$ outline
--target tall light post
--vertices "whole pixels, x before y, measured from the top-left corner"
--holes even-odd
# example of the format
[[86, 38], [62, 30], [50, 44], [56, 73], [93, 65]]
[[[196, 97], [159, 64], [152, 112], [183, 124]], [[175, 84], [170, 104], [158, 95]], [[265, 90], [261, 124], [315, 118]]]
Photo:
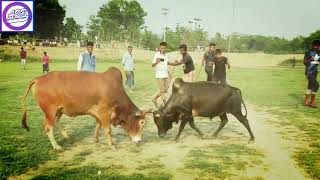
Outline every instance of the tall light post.
[[[168, 14], [169, 9], [167, 8], [161, 8], [161, 12], [162, 10], [161, 14], [164, 15], [165, 19], [166, 22], [166, 18]], [[166, 33], [168, 29], [167, 25], [166, 24], [164, 28], [163, 41], [166, 42]]]
[[[234, 26], [235, 20], [235, 6], [236, 0], [233, 0], [233, 9], [232, 22], [232, 26]], [[231, 43], [233, 32], [232, 32], [229, 37], [228, 50], [228, 56], [229, 56], [231, 49]], [[235, 29], [233, 27], [230, 29]]]

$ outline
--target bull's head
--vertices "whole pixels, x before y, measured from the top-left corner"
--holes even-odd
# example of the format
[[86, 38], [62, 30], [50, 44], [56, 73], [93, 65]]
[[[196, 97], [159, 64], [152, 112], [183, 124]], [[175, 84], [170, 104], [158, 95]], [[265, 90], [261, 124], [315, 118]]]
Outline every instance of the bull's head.
[[141, 137], [143, 132], [142, 130], [146, 120], [145, 118], [147, 113], [152, 113], [152, 110], [148, 110], [142, 111], [138, 110], [138, 111], [130, 115], [129, 114], [128, 120], [126, 124], [121, 124], [123, 128], [127, 131], [133, 142], [137, 143], [141, 141]]
[[158, 110], [153, 112], [153, 115], [154, 121], [156, 125], [158, 130], [158, 134], [161, 138], [165, 136], [168, 130], [170, 130], [172, 127], [172, 123], [174, 122], [170, 120], [173, 118], [169, 118], [171, 117], [166, 115], [162, 112], [162, 108], [161, 108]]

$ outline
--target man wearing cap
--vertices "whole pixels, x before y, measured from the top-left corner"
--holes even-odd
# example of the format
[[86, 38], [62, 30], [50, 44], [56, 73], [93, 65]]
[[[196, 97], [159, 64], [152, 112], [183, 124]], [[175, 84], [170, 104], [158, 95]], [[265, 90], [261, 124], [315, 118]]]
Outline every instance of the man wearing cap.
[[96, 68], [96, 58], [94, 54], [93, 53], [93, 42], [88, 42], [87, 45], [87, 49], [86, 51], [81, 53], [79, 57], [78, 62], [77, 70], [80, 71], [86, 71], [95, 72]]

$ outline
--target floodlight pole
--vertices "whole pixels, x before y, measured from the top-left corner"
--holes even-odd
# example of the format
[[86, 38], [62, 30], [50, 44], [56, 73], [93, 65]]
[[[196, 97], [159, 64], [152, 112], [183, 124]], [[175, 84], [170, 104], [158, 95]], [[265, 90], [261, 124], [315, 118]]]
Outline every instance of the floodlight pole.
[[[235, 21], [235, 6], [236, 0], [233, 0], [233, 10], [232, 21], [232, 25], [234, 25]], [[231, 51], [231, 44], [233, 32], [232, 32], [229, 37], [228, 50], [228, 57]]]

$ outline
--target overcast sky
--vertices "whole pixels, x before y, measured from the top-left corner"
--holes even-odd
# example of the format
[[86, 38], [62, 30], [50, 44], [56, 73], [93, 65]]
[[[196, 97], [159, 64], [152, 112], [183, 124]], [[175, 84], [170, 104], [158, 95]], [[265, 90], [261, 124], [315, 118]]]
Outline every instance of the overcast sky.
[[[228, 34], [235, 32], [246, 34], [254, 34], [269, 35], [288, 38], [290, 39], [299, 35], [307, 35], [316, 30], [320, 29], [320, 15], [319, 4], [320, 0], [139, 0], [138, 1], [148, 14], [145, 20], [149, 30], [159, 34], [163, 31], [162, 28], [166, 25], [170, 28], [174, 29], [177, 23], [191, 27], [188, 21], [197, 18], [203, 19], [200, 23], [203, 28], [208, 31], [211, 35], [217, 32], [224, 34]], [[87, 24], [90, 15], [96, 14], [100, 6], [109, 0], [58, 0], [63, 5], [67, 7], [66, 17], [73, 17], [80, 24], [84, 26]], [[161, 8], [168, 8], [169, 10], [167, 17], [161, 16]], [[232, 23], [232, 8], [235, 1], [235, 16], [234, 23]]]

